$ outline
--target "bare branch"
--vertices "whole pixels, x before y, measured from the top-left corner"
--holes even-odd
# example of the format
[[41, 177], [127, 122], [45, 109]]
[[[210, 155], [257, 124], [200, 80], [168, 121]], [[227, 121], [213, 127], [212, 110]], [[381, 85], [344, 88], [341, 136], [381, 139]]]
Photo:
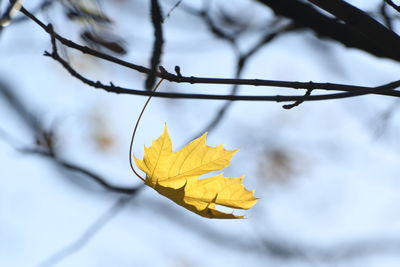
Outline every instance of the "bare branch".
[[[321, 100], [338, 99], [370, 94], [378, 94], [382, 92], [386, 92], [390, 93], [390, 91], [400, 93], [399, 91], [391, 91], [399, 86], [400, 86], [400, 80], [398, 81], [387, 84], [381, 86], [358, 90], [358, 92], [337, 93], [311, 96], [297, 96], [289, 95], [283, 96], [279, 95], [273, 96], [231, 95], [199, 94], [177, 93], [156, 92], [125, 88], [113, 85], [114, 84], [106, 85], [99, 81], [95, 82], [86, 78], [77, 72], [64, 60], [54, 51], [51, 53], [45, 51], [45, 56], [51, 57], [62, 64], [63, 67], [73, 76], [89, 86], [102, 89], [109, 92], [145, 96], [150, 96], [166, 98], [202, 99], [212, 100], [251, 101], [265, 101], [284, 102], [301, 100], [306, 101], [314, 101]], [[314, 83], [308, 83], [312, 87], [309, 89], [314, 89]]]
[[151, 67], [150, 72], [145, 83], [145, 89], [150, 90], [154, 87], [157, 73], [158, 66], [160, 62], [164, 40], [163, 41], [162, 20], [162, 13], [161, 8], [157, 0], [151, 0], [151, 19], [154, 29], [154, 36], [155, 40], [154, 40], [152, 56], [151, 61]]
[[[183, 76], [177, 75], [167, 72], [158, 72], [157, 76], [171, 82], [197, 84], [229, 84], [262, 86], [301, 89], [310, 89], [314, 90], [318, 89], [351, 92], [351, 94], [337, 94], [337, 98], [341, 98], [351, 96], [355, 96], [367, 94], [375, 94], [400, 97], [400, 92], [392, 89], [398, 88], [399, 81], [376, 87], [371, 87], [332, 83], [300, 82], [254, 79], [207, 78], [190, 76]], [[238, 96], [214, 95], [192, 94], [180, 94], [144, 91], [111, 86], [101, 86], [99, 82], [91, 82], [87, 80], [84, 82], [96, 88], [102, 88], [110, 92], [147, 96], [151, 95], [159, 97], [180, 98], [209, 99], [241, 100], [270, 101], [296, 101], [300, 96]], [[121, 60], [112, 56], [99, 52], [88, 47], [79, 45], [61, 36], [54, 32], [54, 38], [69, 47], [82, 52], [137, 71], [142, 73], [149, 74], [150, 70], [148, 68]], [[51, 34], [51, 29], [24, 8], [21, 8], [21, 12], [30, 18], [47, 32]], [[323, 96], [311, 96], [305, 100], [318, 100], [333, 99], [322, 95]]]
[[[113, 192], [127, 194], [134, 194], [140, 190], [143, 185], [140, 185], [136, 187], [121, 187], [110, 184], [105, 178], [83, 167], [60, 158], [57, 152], [53, 147], [54, 142], [53, 137], [53, 131], [44, 129], [42, 123], [39, 118], [35, 116], [35, 112], [28, 110], [19, 98], [10, 88], [3, 83], [0, 82], [0, 97], [3, 97], [10, 105], [15, 113], [19, 114], [24, 124], [27, 125], [30, 130], [35, 137], [36, 141], [33, 147], [23, 144], [3, 129], [0, 129], [0, 137], [10, 144], [13, 148], [22, 153], [42, 156], [51, 160], [62, 168], [78, 173], [82, 174], [100, 185], [106, 189]], [[55, 40], [53, 44], [55, 48]]]
[[[379, 41], [378, 39], [374, 40], [370, 40], [377, 36], [370, 36], [366, 35], [350, 25], [343, 23], [336, 18], [332, 18], [324, 14], [311, 5], [299, 0], [259, 0], [257, 1], [270, 7], [276, 14], [284, 16], [293, 20], [297, 24], [312, 30], [317, 34], [319, 38], [329, 38], [337, 41], [348, 47], [355, 48], [362, 50], [378, 57], [383, 57], [390, 58], [397, 61], [400, 61], [400, 53], [398, 49], [392, 50], [387, 47], [389, 46], [393, 46], [400, 41], [395, 37], [389, 38], [395, 40], [393, 44], [387, 44], [382, 41], [378, 46], [375, 42]], [[326, 3], [335, 2], [337, 1], [322, 1]]]
[[311, 2], [335, 16], [357, 31], [364, 36], [368, 36], [369, 42], [382, 49], [382, 50], [386, 50], [394, 56], [399, 56], [398, 47], [400, 47], [400, 37], [394, 32], [388, 29], [363, 11], [353, 6], [342, 0], [331, 0], [327, 1], [321, 0], [308, 0]]

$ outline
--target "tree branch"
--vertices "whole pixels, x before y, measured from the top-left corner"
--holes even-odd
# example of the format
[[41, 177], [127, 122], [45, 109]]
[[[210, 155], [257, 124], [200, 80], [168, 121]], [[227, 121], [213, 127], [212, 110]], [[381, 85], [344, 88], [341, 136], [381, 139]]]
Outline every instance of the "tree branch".
[[34, 147], [23, 144], [11, 135], [0, 128], [0, 137], [9, 143], [13, 148], [22, 153], [37, 155], [50, 159], [60, 167], [74, 172], [82, 174], [108, 190], [113, 192], [127, 194], [135, 194], [141, 189], [143, 185], [140, 185], [136, 187], [121, 187], [110, 184], [105, 178], [85, 168], [60, 158], [53, 146], [54, 142], [54, 135], [53, 130], [48, 130], [43, 127], [43, 124], [39, 118], [35, 116], [35, 112], [28, 110], [13, 90], [4, 83], [0, 81], [0, 96], [9, 103], [15, 113], [19, 114], [22, 122], [25, 124], [35, 137], [35, 143]]
[[[299, 96], [289, 95], [283, 96], [279, 95], [273, 96], [231, 95], [199, 94], [177, 93], [156, 92], [150, 91], [145, 91], [120, 87], [112, 84], [106, 85], [99, 81], [95, 82], [86, 78], [74, 70], [66, 61], [61, 58], [55, 50], [51, 53], [45, 51], [45, 56], [51, 57], [57, 61], [73, 76], [89, 86], [102, 89], [108, 92], [127, 94], [134, 95], [149, 96], [167, 98], [203, 99], [212, 100], [227, 100], [236, 101], [240, 100], [245, 101], [269, 101], [280, 102], [295, 101], [299, 100], [308, 101], [324, 100], [345, 98], [369, 94], [378, 94], [384, 92], [388, 92], [400, 86], [400, 80], [391, 83], [376, 87], [361, 89], [356, 92], [339, 93], [309, 96]], [[308, 83], [309, 89], [314, 89], [314, 83]], [[55, 38], [53, 34], [51, 38]], [[392, 91], [398, 93], [398, 91]]]
[[350, 27], [354, 29], [362, 35], [368, 38], [369, 42], [393, 55], [396, 58], [400, 56], [400, 37], [394, 32], [388, 29], [363, 11], [353, 6], [342, 0], [308, 0], [311, 2], [335, 16], [346, 23]]
[[[317, 10], [316, 8], [299, 0], [259, 0], [257, 1], [270, 7], [276, 14], [284, 16], [293, 20], [298, 24], [313, 30], [319, 37], [324, 37], [332, 39], [348, 47], [362, 50], [378, 57], [384, 57], [392, 59], [396, 61], [400, 61], [400, 50], [398, 49], [400, 40], [394, 33], [389, 33], [380, 26], [371, 18], [364, 18], [368, 15], [360, 15], [360, 12], [355, 12], [354, 9], [349, 7], [341, 1], [341, 5], [347, 10], [353, 10], [352, 13], [356, 14], [357, 18], [361, 17], [363, 21], [367, 21], [370, 26], [374, 29], [366, 32], [374, 32], [374, 36], [367, 36], [362, 30], [360, 33], [361, 26], [357, 27], [343, 23], [335, 18], [331, 18]], [[317, 1], [326, 5], [332, 5], [337, 4], [340, 0], [325, 1]], [[390, 44], [383, 41], [384, 40], [390, 40]], [[372, 40], [377, 37], [380, 39]], [[396, 49], [389, 49], [394, 47]]]
[[[400, 92], [392, 89], [397, 88], [400, 81], [395, 82], [381, 86], [375, 87], [358, 86], [352, 85], [332, 83], [298, 82], [270, 80], [252, 79], [209, 78], [177, 75], [165, 71], [157, 73], [157, 76], [171, 82], [197, 84], [229, 84], [262, 86], [314, 90], [318, 89], [351, 92], [350, 94], [337, 94], [333, 99], [368, 94], [375, 94], [400, 97]], [[79, 79], [88, 84], [96, 88], [102, 88], [107, 91], [111, 92], [138, 95], [174, 98], [214, 99], [236, 100], [275, 101], [279, 102], [284, 101], [295, 101], [299, 99], [299, 96], [247, 96], [215, 95], [193, 94], [168, 93], [144, 91], [111, 86], [106, 86], [102, 85], [98, 82], [92, 82], [80, 76]], [[149, 74], [150, 70], [145, 67], [124, 61], [114, 57], [75, 43], [53, 32], [54, 38], [69, 47], [104, 60], [132, 69], [142, 73]], [[48, 33], [52, 35], [52, 30], [24, 8], [21, 8], [21, 12], [30, 18]], [[332, 99], [329, 97], [316, 95], [310, 97], [304, 100], [319, 100]]]
[[151, 68], [144, 86], [147, 90], [151, 90], [154, 87], [157, 73], [158, 66], [160, 62], [164, 40], [163, 41], [162, 20], [162, 13], [161, 8], [157, 0], [151, 0], [151, 19], [154, 29], [154, 38], [155, 38], [153, 46], [153, 51], [151, 61]]

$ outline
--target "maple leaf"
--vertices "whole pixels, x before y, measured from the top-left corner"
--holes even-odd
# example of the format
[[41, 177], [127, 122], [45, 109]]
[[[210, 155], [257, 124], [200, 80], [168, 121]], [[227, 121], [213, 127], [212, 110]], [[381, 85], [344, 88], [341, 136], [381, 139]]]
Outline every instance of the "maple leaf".
[[162, 135], [157, 139], [153, 141], [151, 146], [143, 148], [145, 151], [143, 161], [135, 157], [135, 161], [139, 169], [146, 173], [145, 184], [151, 187], [161, 194], [187, 209], [201, 216], [208, 218], [233, 219], [245, 218], [242, 216], [238, 216], [231, 213], [226, 213], [216, 209], [216, 205], [239, 209], [250, 209], [257, 201], [252, 191], [247, 190], [242, 183], [243, 176], [236, 178], [229, 178], [225, 177], [221, 174], [207, 178], [199, 179], [199, 176], [214, 171], [221, 170], [230, 164], [230, 160], [237, 150], [225, 150], [222, 145], [215, 147], [206, 146], [206, 133], [194, 140], [177, 152], [172, 152], [172, 143], [167, 130], [167, 125], [165, 125]]

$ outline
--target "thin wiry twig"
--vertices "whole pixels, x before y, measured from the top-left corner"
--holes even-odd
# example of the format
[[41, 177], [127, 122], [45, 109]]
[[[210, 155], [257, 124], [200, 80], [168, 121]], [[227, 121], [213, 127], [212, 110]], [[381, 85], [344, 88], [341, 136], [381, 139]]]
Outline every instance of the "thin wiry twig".
[[162, 23], [164, 23], [171, 15], [174, 10], [181, 4], [183, 0], [178, 0], [167, 13], [162, 20]]

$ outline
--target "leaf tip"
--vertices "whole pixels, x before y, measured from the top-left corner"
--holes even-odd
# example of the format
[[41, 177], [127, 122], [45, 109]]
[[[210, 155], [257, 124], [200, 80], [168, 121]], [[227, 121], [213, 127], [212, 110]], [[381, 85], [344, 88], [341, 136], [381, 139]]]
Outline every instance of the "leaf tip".
[[167, 132], [168, 134], [168, 129], [166, 121], [164, 124], [163, 133]]

